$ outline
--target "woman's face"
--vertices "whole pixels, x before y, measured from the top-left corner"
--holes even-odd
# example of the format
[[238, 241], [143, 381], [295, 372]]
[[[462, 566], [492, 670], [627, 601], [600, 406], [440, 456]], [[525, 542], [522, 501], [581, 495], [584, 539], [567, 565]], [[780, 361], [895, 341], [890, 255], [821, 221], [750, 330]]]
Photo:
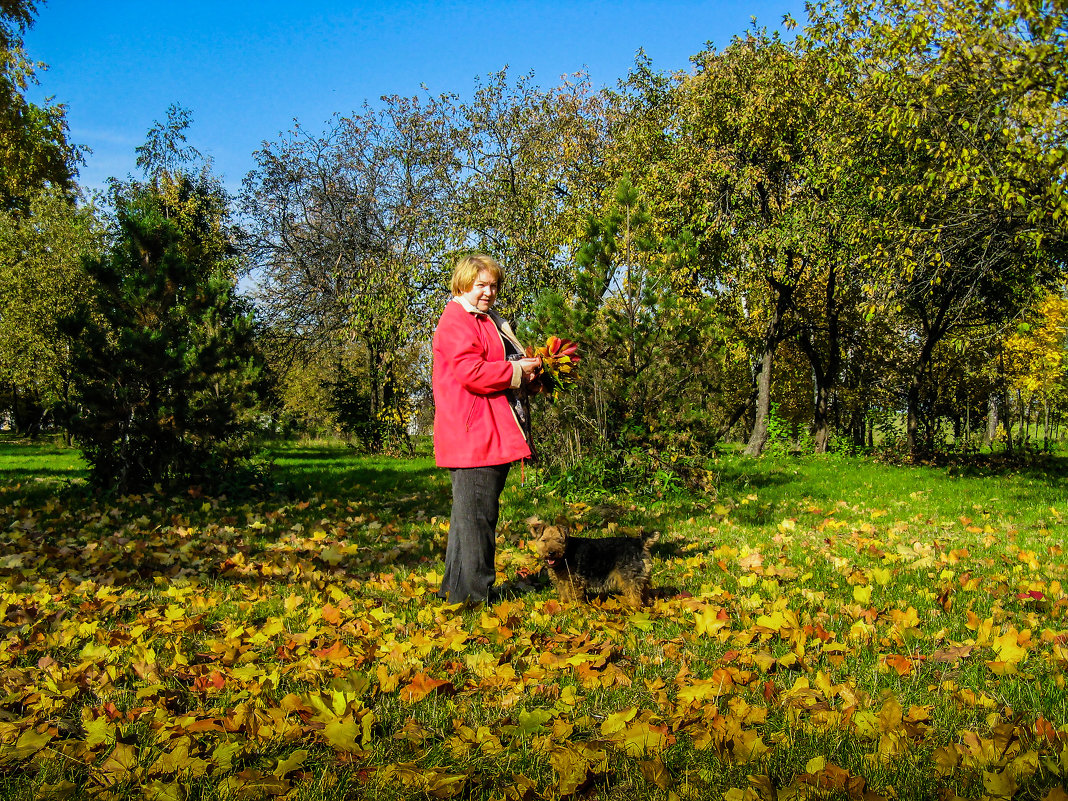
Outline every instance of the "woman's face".
[[488, 312], [495, 300], [498, 289], [497, 280], [491, 272], [485, 270], [481, 271], [470, 289], [461, 295], [465, 300], [481, 312]]

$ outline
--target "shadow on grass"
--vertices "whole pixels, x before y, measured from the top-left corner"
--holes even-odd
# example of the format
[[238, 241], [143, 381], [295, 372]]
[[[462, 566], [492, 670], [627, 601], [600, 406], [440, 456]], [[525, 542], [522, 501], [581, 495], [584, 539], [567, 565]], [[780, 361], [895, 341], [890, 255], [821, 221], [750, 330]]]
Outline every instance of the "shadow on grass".
[[[211, 580], [232, 583], [258, 582], [261, 577], [232, 575], [208, 541], [175, 558], [172, 546], [154, 549], [171, 555], [159, 562], [147, 539], [170, 536], [171, 527], [230, 527], [229, 543], [251, 557], [266, 550], [262, 535], [243, 531], [247, 520], [281, 515], [286, 524], [271, 527], [282, 534], [298, 522], [311, 532], [325, 518], [339, 522], [362, 517], [381, 526], [347, 523], [345, 538], [359, 549], [358, 563], [341, 565], [354, 572], [441, 563], [442, 534], [434, 520], [447, 519], [450, 507], [449, 474], [426, 455], [403, 459], [362, 455], [340, 443], [280, 444], [270, 450], [274, 460], [272, 488], [262, 493], [211, 499], [210, 487], [197, 497], [178, 491], [137, 501], [100, 495], [78, 479], [85, 474], [75, 453], [52, 444], [0, 441], [0, 512], [0, 531], [25, 531], [48, 564], [48, 548], [59, 541], [68, 525], [77, 540], [77, 524], [44, 514], [34, 521], [32, 512], [57, 504], [92, 520], [107, 520], [99, 534], [104, 537], [122, 536], [133, 542], [115, 545], [130, 552], [116, 564], [101, 565], [96, 578], [123, 581], [123, 573], [138, 581], [173, 575], [177, 566], [204, 572]], [[630, 498], [624, 493], [591, 502], [585, 518], [591, 535], [600, 537], [609, 524], [661, 532], [690, 531], [685, 540], [664, 536], [652, 549], [657, 558], [667, 562], [692, 551], [694, 539], [711, 548], [721, 535], [712, 531], [725, 516], [740, 527], [731, 536], [742, 538], [789, 515], [824, 514], [843, 498], [851, 504], [879, 504], [933, 487], [932, 504], [987, 502], [994, 490], [1012, 506], [1017, 495], [1034, 506], [1034, 496], [1062, 494], [1068, 481], [1068, 457], [1056, 455], [1028, 464], [984, 460], [979, 464], [895, 466], [841, 457], [722, 458], [711, 466], [718, 480], [706, 496], [680, 493], [664, 497], [638, 491]], [[502, 500], [501, 534], [516, 546], [527, 536], [525, 518], [535, 514], [545, 519], [570, 513], [566, 501], [547, 487], [532, 483], [521, 488], [517, 469]], [[12, 570], [0, 571], [6, 579], [27, 568], [17, 560], [27, 544], [0, 541], [0, 556], [12, 557]], [[313, 547], [298, 557], [328, 575], [334, 570]], [[131, 523], [142, 515], [152, 519], [151, 525]]]
[[88, 471], [82, 468], [65, 468], [25, 467], [27, 468], [0, 469], [0, 483], [17, 483], [47, 480], [66, 482], [87, 479]]

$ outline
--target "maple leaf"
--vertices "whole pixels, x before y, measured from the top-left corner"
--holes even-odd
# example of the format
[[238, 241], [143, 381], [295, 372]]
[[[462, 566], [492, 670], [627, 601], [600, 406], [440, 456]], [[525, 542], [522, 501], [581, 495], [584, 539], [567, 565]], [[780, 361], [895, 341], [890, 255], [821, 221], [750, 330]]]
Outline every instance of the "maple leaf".
[[435, 679], [423, 672], [418, 672], [407, 685], [400, 690], [400, 699], [408, 703], [414, 703], [423, 699], [433, 693], [453, 693], [455, 689], [450, 681], [442, 679]]
[[675, 737], [671, 735], [667, 726], [653, 724], [647, 719], [643, 718], [627, 725], [618, 739], [623, 749], [630, 757], [637, 757], [652, 752], [658, 752], [662, 751], [675, 742]]
[[670, 772], [662, 760], [658, 757], [650, 760], [646, 760], [639, 763], [639, 769], [646, 780], [663, 790], [667, 790], [673, 785], [673, 780]]
[[369, 710], [362, 710], [362, 714], [346, 716], [342, 718], [337, 718], [327, 723], [321, 731], [321, 735], [335, 750], [353, 752], [370, 743], [373, 725], [375, 718], [373, 713]]
[[153, 780], [143, 787], [144, 796], [147, 801], [180, 801], [184, 796], [182, 786], [175, 782], [165, 783], [157, 780]]
[[913, 669], [913, 662], [911, 658], [905, 655], [893, 654], [882, 656], [882, 663], [902, 677], [909, 675]]
[[544, 726], [553, 716], [552, 710], [537, 709], [532, 711], [521, 710], [517, 717], [517, 723], [514, 728], [514, 732], [525, 737], [528, 737], [535, 732], [541, 730]]
[[135, 746], [120, 742], [116, 744], [111, 753], [98, 769], [106, 778], [108, 784], [123, 782], [136, 769], [138, 764]]
[[286, 757], [279, 759], [273, 773], [276, 778], [282, 778], [302, 765], [309, 755], [309, 751], [302, 749], [298, 749]]
[[606, 770], [606, 753], [590, 745], [569, 742], [559, 746], [554, 746], [550, 754], [550, 763], [558, 774], [558, 791], [561, 796], [572, 795], [579, 792]]
[[48, 732], [39, 732], [33, 729], [27, 729], [20, 735], [13, 748], [5, 748], [3, 754], [0, 758], [0, 764], [8, 762], [20, 761], [28, 758], [45, 748], [54, 736]]

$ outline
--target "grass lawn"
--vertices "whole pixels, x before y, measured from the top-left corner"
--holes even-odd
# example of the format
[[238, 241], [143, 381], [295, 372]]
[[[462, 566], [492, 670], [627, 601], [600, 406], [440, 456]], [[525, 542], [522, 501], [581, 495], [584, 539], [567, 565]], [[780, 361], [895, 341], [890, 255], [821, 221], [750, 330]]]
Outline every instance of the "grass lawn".
[[[709, 464], [712, 489], [706, 494], [566, 496], [535, 471], [513, 471], [504, 495], [496, 566], [515, 596], [488, 608], [464, 609], [437, 601], [449, 507], [448, 476], [425, 455], [405, 460], [362, 457], [331, 441], [277, 446], [274, 489], [258, 498], [216, 497], [204, 489], [108, 499], [89, 493], [76, 451], [0, 439], [0, 798], [226, 798], [703, 799], [1068, 799], [1068, 638], [1065, 539], [1068, 522], [1068, 458], [1051, 457], [1037, 467], [896, 467], [846, 457], [745, 459], [729, 454]], [[638, 611], [610, 598], [575, 607], [558, 603], [531, 549], [524, 519], [566, 519], [589, 536], [656, 530], [653, 601]]]

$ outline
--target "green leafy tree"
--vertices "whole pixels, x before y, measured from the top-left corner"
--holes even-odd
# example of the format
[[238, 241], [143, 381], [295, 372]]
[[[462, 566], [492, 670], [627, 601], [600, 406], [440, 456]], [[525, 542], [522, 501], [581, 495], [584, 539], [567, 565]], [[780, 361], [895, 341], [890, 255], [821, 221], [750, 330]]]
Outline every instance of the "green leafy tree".
[[[122, 492], [187, 482], [214, 483], [229, 475], [249, 457], [257, 407], [267, 389], [251, 311], [235, 291], [236, 266], [225, 191], [205, 167], [197, 174], [150, 159], [142, 164], [151, 180], [112, 185], [116, 219], [112, 245], [102, 257], [86, 261], [94, 283], [93, 303], [67, 322], [75, 343], [72, 359], [74, 384], [72, 430], [89, 463], [94, 484]], [[171, 121], [184, 128], [189, 118], [172, 114]]]
[[257, 301], [280, 341], [276, 352], [331, 365], [330, 352], [358, 350], [364, 364], [346, 366], [347, 374], [334, 376], [335, 403], [353, 409], [358, 397], [366, 406], [366, 425], [381, 427], [383, 435], [367, 438], [370, 443], [393, 441], [392, 431], [405, 430], [410, 411], [402, 388], [410, 382], [405, 368], [422, 338], [428, 336], [440, 311], [449, 268], [449, 256], [458, 246], [450, 204], [456, 170], [447, 99], [385, 98], [384, 107], [334, 119], [327, 131], [317, 135], [299, 126], [257, 152], [258, 167], [246, 177], [241, 203], [249, 222], [244, 244], [255, 268]]
[[741, 308], [746, 324], [741, 332], [752, 350], [752, 420], [746, 453], [759, 455], [767, 441], [776, 355], [785, 341], [796, 339], [810, 363], [816, 401], [812, 408], [816, 450], [825, 450], [830, 430], [830, 410], [840, 372], [841, 322], [845, 298], [852, 286], [846, 279], [850, 258], [838, 235], [849, 209], [841, 204], [841, 185], [830, 176], [834, 153], [827, 148], [834, 120], [825, 111], [828, 92], [826, 70], [776, 35], [759, 28], [735, 39], [724, 51], [707, 50], [694, 58], [698, 71], [677, 84], [670, 128], [675, 134], [673, 146], [666, 152], [661, 208], [668, 219], [693, 232], [705, 260], [702, 271], [707, 291], [729, 297]]
[[458, 171], [454, 196], [453, 219], [461, 242], [493, 254], [507, 270], [509, 287], [501, 311], [517, 313], [548, 289], [568, 290], [574, 277], [573, 264], [584, 219], [597, 206], [603, 193], [612, 194], [603, 164], [607, 133], [604, 96], [592, 92], [587, 75], [574, 75], [549, 90], [535, 85], [532, 73], [511, 81], [506, 68], [479, 82], [471, 100], [451, 107]]
[[73, 313], [88, 301], [92, 283], [82, 268], [82, 257], [100, 252], [103, 242], [102, 224], [94, 206], [75, 206], [64, 194], [52, 187], [34, 195], [25, 211], [0, 211], [0, 386], [4, 399], [0, 404], [11, 410], [16, 430], [33, 435], [66, 398], [69, 386], [71, 343], [61, 330], [60, 319]]
[[805, 33], [805, 46], [862, 79], [850, 94], [852, 127], [841, 131], [844, 142], [842, 165], [856, 174], [862, 189], [880, 211], [855, 229], [872, 292], [868, 314], [896, 316], [911, 354], [899, 374], [906, 383], [907, 435], [913, 453], [930, 448], [938, 431], [939, 383], [932, 367], [938, 345], [946, 339], [1010, 322], [1027, 307], [1036, 288], [1057, 284], [1063, 274], [1068, 214], [1067, 186], [1068, 142], [1064, 120], [1068, 44], [1064, 10], [1059, 4], [957, 0], [928, 3], [905, 0], [849, 0], [812, 7], [812, 20]]
[[67, 192], [73, 189], [76, 168], [81, 160], [81, 150], [67, 142], [66, 106], [58, 103], [35, 104], [27, 101], [26, 92], [29, 87], [38, 83], [37, 72], [45, 66], [30, 60], [24, 51], [22, 36], [34, 21], [37, 3], [32, 0], [4, 0], [0, 5], [0, 208], [26, 211], [34, 195], [42, 188], [50, 185]]

